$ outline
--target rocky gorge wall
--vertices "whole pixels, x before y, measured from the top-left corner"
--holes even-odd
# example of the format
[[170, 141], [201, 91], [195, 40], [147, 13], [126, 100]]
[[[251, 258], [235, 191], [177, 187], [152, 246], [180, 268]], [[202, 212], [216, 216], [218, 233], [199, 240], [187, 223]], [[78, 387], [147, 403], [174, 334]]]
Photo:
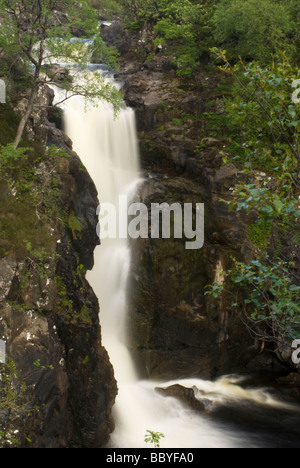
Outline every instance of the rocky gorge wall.
[[102, 34], [106, 42], [117, 47], [121, 54], [120, 60], [121, 68], [117, 77], [123, 84], [123, 93], [127, 104], [135, 109], [139, 134], [143, 175], [146, 179], [139, 191], [139, 200], [146, 204], [150, 211], [151, 203], [205, 203], [205, 242], [202, 250], [186, 250], [183, 241], [179, 239], [140, 239], [134, 242], [133, 264], [130, 281], [130, 298], [128, 328], [131, 339], [131, 346], [142, 375], [154, 378], [173, 379], [192, 375], [210, 379], [222, 374], [232, 372], [245, 372], [253, 370], [278, 371], [286, 370], [285, 364], [279, 361], [272, 347], [267, 346], [263, 351], [250, 334], [240, 316], [231, 306], [232, 300], [230, 294], [224, 294], [218, 299], [205, 295], [206, 287], [218, 279], [222, 281], [222, 273], [231, 267], [231, 257], [242, 259], [252, 259], [253, 247], [245, 235], [249, 220], [240, 213], [234, 212], [229, 213], [227, 205], [220, 200], [230, 200], [234, 186], [248, 177], [235, 165], [224, 160], [222, 151], [229, 138], [224, 131], [225, 108], [222, 100], [227, 90], [221, 76], [204, 61], [202, 70], [194, 77], [187, 80], [178, 77], [172, 63], [172, 59], [165, 48], [152, 49], [153, 34], [150, 28], [139, 32], [124, 31], [121, 24], [117, 22], [108, 27], [103, 25]]
[[[78, 157], [72, 150], [71, 143], [58, 126], [61, 117], [54, 109], [49, 113], [35, 113], [27, 130], [28, 137], [39, 143], [40, 157], [32, 172], [34, 180], [30, 194], [39, 193], [41, 198], [36, 207], [32, 206], [34, 224], [27, 241], [26, 248], [17, 253], [8, 238], [6, 253], [0, 256], [0, 337], [6, 344], [7, 360], [11, 358], [16, 365], [20, 380], [25, 383], [26, 392], [18, 401], [18, 406], [13, 410], [15, 418], [8, 432], [18, 434], [14, 444], [32, 448], [84, 448], [101, 447], [106, 443], [114, 425], [111, 413], [117, 391], [114, 375], [106, 350], [102, 347], [98, 300], [85, 278], [86, 270], [93, 267], [93, 250], [100, 243], [96, 233], [98, 197], [94, 184]], [[10, 194], [6, 189], [4, 202], [12, 199], [12, 209], [25, 203], [22, 191]], [[48, 89], [39, 95], [39, 104], [51, 104], [54, 94]], [[44, 231], [43, 247], [35, 248], [33, 239], [39, 238]], [[0, 418], [4, 421], [8, 418], [11, 408], [1, 411]], [[20, 246], [23, 242], [22, 231], [18, 233]], [[51, 156], [47, 155], [49, 145], [52, 145]], [[32, 214], [24, 215], [30, 223]], [[13, 221], [18, 224], [16, 216]], [[47, 218], [43, 215], [46, 209]]]

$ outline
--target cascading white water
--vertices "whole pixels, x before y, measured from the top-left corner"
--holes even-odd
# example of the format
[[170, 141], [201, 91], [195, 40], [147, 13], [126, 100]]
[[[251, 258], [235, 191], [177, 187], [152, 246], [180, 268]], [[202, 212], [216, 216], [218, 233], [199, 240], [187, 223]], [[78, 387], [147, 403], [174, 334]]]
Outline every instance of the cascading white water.
[[[99, 299], [101, 311], [100, 315], [103, 343], [108, 351], [114, 368], [119, 390], [114, 412], [116, 427], [111, 439], [111, 447], [144, 447], [144, 436], [147, 429], [160, 431], [166, 434], [165, 444], [169, 447], [185, 447], [201, 445], [218, 445], [232, 446], [232, 436], [227, 440], [217, 431], [191, 412], [184, 410], [180, 403], [163, 398], [155, 392], [156, 382], [139, 382], [129, 353], [126, 346], [126, 338], [124, 334], [124, 326], [126, 315], [126, 291], [128, 272], [130, 264], [130, 251], [127, 239], [103, 239], [95, 254], [95, 267], [88, 275], [88, 279]], [[130, 192], [139, 178], [138, 151], [134, 112], [129, 108], [122, 109], [119, 118], [115, 120], [111, 106], [103, 103], [97, 108], [85, 112], [83, 99], [75, 97], [65, 105], [65, 131], [73, 142], [73, 147], [83, 162], [95, 182], [101, 202], [111, 202], [118, 208], [118, 197]]]
[[[75, 97], [65, 107], [65, 131], [72, 140], [74, 149], [81, 158], [96, 185], [101, 203], [112, 203], [118, 210], [119, 194], [130, 196], [139, 177], [139, 164], [134, 112], [128, 108], [123, 108], [116, 120], [111, 105], [102, 103], [96, 108], [86, 111], [82, 97]], [[122, 239], [101, 239], [101, 246], [95, 250], [95, 268], [88, 275], [88, 279], [100, 300], [103, 343], [108, 350], [113, 364], [118, 381], [135, 380], [135, 372], [125, 343], [124, 328], [123, 324], [126, 313], [126, 289], [130, 259], [130, 251], [126, 237]], [[117, 210], [117, 219], [119, 215]]]
[[[224, 424], [214, 422], [186, 408], [178, 401], [172, 398], [165, 398], [154, 391], [156, 386], [168, 386], [174, 382], [139, 381], [126, 345], [126, 339], [124, 335], [126, 312], [126, 289], [128, 273], [130, 266], [130, 251], [127, 239], [104, 239], [95, 252], [95, 267], [88, 275], [88, 279], [99, 299], [101, 311], [100, 315], [103, 343], [107, 350], [114, 368], [119, 390], [114, 412], [116, 428], [111, 438], [110, 447], [136, 448], [145, 447], [144, 436], [147, 429], [164, 433], [166, 437], [161, 440], [161, 447], [175, 448], [216, 447], [248, 447], [252, 445], [246, 436], [228, 427], [224, 431]], [[127, 108], [122, 109], [118, 119], [114, 120], [113, 111], [110, 105], [101, 103], [97, 108], [86, 111], [82, 97], [76, 97], [64, 103], [65, 119], [65, 131], [73, 142], [73, 146], [95, 182], [101, 202], [109, 202], [118, 207], [118, 195], [131, 194], [139, 177], [139, 169], [138, 148], [134, 112]], [[257, 390], [245, 391], [235, 381], [224, 378], [213, 383], [197, 379], [176, 382], [189, 387], [195, 387], [209, 396], [212, 404], [229, 401], [248, 401], [273, 407], [279, 404], [263, 391]]]

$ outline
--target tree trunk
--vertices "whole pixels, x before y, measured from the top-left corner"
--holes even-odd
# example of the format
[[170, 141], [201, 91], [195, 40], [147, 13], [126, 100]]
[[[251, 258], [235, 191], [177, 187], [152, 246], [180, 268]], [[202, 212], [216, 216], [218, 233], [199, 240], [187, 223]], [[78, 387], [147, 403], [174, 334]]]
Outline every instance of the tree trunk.
[[17, 132], [14, 143], [14, 148], [17, 149], [19, 145], [23, 135], [25, 127], [32, 112], [34, 104], [35, 98], [36, 98], [40, 83], [40, 74], [43, 61], [43, 57], [44, 49], [43, 41], [41, 41], [40, 44], [39, 57], [37, 61], [32, 57], [31, 50], [24, 50], [28, 57], [32, 62], [35, 66], [35, 70], [33, 82], [30, 95], [25, 113], [22, 117], [18, 127]]
[[14, 143], [14, 148], [17, 149], [19, 145], [23, 135], [25, 127], [32, 112], [34, 104], [38, 89], [38, 85], [35, 83], [32, 88], [29, 100], [27, 106], [25, 114], [22, 117], [18, 127], [17, 132]]

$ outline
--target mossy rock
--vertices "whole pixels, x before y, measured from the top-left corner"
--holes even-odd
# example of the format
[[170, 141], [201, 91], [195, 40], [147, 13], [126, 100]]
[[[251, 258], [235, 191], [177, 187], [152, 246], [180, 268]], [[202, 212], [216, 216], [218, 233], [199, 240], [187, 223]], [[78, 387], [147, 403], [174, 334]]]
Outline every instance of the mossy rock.
[[15, 137], [18, 124], [20, 119], [10, 106], [9, 104], [0, 104], [0, 123], [1, 127], [0, 132], [0, 145], [5, 145], [8, 143], [13, 141]]

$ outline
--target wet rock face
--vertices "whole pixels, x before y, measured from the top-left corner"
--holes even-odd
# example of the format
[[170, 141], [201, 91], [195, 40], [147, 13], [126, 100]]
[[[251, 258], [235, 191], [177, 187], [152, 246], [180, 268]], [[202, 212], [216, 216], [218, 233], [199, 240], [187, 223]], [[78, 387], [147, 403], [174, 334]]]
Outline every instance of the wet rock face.
[[[241, 213], [228, 212], [227, 204], [220, 200], [231, 200], [233, 186], [246, 180], [244, 175], [232, 164], [223, 165], [222, 150], [226, 140], [222, 135], [221, 127], [212, 134], [207, 131], [210, 116], [221, 122], [225, 111], [220, 94], [216, 92], [220, 76], [203, 69], [189, 84], [177, 77], [170, 61], [163, 50], [155, 51], [151, 61], [147, 60], [144, 46], [136, 38], [135, 53], [127, 51], [121, 56], [121, 69], [118, 78], [124, 83], [123, 90], [126, 103], [135, 109], [140, 140], [142, 166], [146, 181], [139, 191], [139, 200], [147, 205], [149, 213], [152, 203], [194, 203], [205, 203], [205, 243], [201, 250], [186, 250], [183, 239], [140, 239], [133, 242], [133, 257], [130, 281], [131, 301], [129, 305], [128, 329], [131, 336], [131, 347], [142, 375], [157, 378], [170, 378], [185, 377], [193, 375], [209, 379], [221, 374], [251, 368], [251, 363], [259, 351], [253, 347], [253, 340], [237, 312], [231, 307], [233, 290], [216, 300], [205, 294], [206, 288], [217, 279], [222, 280], [223, 273], [232, 266], [230, 258], [251, 259], [253, 254], [252, 246], [244, 240], [248, 221]], [[262, 352], [261, 367], [277, 366], [277, 360]]]
[[123, 54], [128, 53], [134, 46], [131, 35], [125, 31], [123, 25], [119, 22], [114, 22], [110, 25], [104, 24], [101, 25], [101, 35], [107, 45], [116, 47], [122, 55]]
[[69, 152], [69, 157], [56, 158], [55, 165], [48, 161], [42, 161], [38, 169], [40, 181], [45, 188], [49, 185], [49, 173], [55, 179], [59, 192], [57, 221], [50, 227], [52, 242], [47, 248], [47, 255], [37, 259], [29, 249], [26, 255], [0, 257], [0, 339], [5, 342], [7, 356], [13, 359], [26, 386], [30, 405], [37, 408], [31, 417], [27, 417], [24, 426], [20, 431], [21, 445], [36, 448], [76, 447], [83, 448], [101, 447], [106, 443], [113, 428], [111, 412], [117, 391], [113, 370], [106, 351], [102, 346], [99, 319], [99, 306], [97, 298], [85, 278], [86, 270], [93, 267], [93, 252], [99, 241], [96, 233], [98, 200], [95, 186], [78, 158], [72, 151], [64, 135], [48, 123], [44, 123], [50, 139]]
[[133, 267], [130, 280], [131, 294], [130, 314], [128, 328], [131, 334], [132, 349], [143, 374], [156, 378], [180, 378], [192, 375], [210, 379], [218, 373], [230, 372], [247, 364], [256, 353], [251, 347], [252, 341], [242, 322], [231, 306], [231, 296], [216, 300], [205, 294], [207, 285], [212, 284], [230, 265], [230, 256], [236, 254], [247, 253], [243, 235], [244, 225], [242, 220], [226, 215], [223, 211], [218, 197], [214, 198], [213, 194], [216, 189], [220, 175], [212, 181], [202, 185], [179, 177], [158, 180], [152, 179], [145, 183], [140, 193], [141, 199], [148, 207], [151, 216], [151, 203], [180, 203], [181, 207], [186, 203], [205, 203], [205, 240], [203, 248], [196, 250], [186, 250], [185, 239], [142, 239], [133, 242]]
[[160, 394], [165, 397], [170, 397], [175, 398], [182, 402], [186, 406], [192, 410], [201, 412], [205, 411], [208, 404], [208, 400], [200, 400], [195, 397], [194, 389], [185, 387], [179, 384], [175, 384], [166, 388], [157, 387], [155, 390]]
[[8, 294], [10, 290], [15, 273], [16, 267], [16, 263], [17, 262], [12, 259], [1, 259], [0, 262], [0, 302], [4, 301]]

